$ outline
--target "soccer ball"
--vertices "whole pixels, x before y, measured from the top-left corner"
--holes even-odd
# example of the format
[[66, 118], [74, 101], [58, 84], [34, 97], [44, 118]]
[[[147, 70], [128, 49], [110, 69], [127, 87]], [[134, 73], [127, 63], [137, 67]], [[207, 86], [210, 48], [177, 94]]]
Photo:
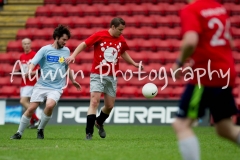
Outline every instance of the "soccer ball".
[[157, 95], [158, 91], [158, 90], [157, 86], [153, 83], [147, 83], [143, 86], [142, 91], [142, 93], [146, 99], [147, 97], [148, 99], [153, 98]]

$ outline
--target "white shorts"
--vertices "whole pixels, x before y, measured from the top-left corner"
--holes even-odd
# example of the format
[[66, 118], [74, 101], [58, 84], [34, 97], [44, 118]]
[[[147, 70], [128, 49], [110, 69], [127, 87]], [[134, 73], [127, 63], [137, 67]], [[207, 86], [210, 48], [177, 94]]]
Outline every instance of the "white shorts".
[[21, 87], [20, 90], [20, 97], [31, 97], [33, 90], [34, 87], [32, 86], [23, 86], [25, 87]]
[[33, 91], [30, 101], [31, 102], [43, 102], [47, 99], [53, 99], [57, 104], [63, 92], [62, 90], [57, 90], [50, 88], [46, 87], [38, 86], [35, 85]]

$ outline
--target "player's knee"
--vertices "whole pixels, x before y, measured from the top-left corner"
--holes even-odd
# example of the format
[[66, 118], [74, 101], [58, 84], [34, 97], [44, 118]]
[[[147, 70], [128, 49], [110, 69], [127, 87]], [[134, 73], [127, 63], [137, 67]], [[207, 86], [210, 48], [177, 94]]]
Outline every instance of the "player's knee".
[[187, 122], [188, 121], [184, 121], [182, 120], [176, 119], [172, 124], [172, 126], [175, 132], [180, 132], [185, 130], [189, 128], [189, 126]]
[[51, 101], [52, 102], [46, 102], [46, 109], [51, 110], [53, 110], [54, 106], [55, 108], [56, 103]]
[[110, 111], [113, 109], [114, 105], [105, 105], [106, 109]]
[[97, 106], [98, 108], [99, 102], [99, 100], [94, 98], [92, 98], [90, 103], [90, 107], [96, 108]]
[[23, 105], [25, 105], [26, 101], [25, 99], [21, 98], [20, 100], [20, 104]]

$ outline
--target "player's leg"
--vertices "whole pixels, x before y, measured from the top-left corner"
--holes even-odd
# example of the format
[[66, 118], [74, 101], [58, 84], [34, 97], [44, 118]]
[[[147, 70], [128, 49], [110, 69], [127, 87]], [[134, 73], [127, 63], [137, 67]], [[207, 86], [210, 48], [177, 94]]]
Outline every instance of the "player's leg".
[[94, 126], [96, 118], [96, 114], [98, 106], [99, 106], [101, 94], [104, 92], [104, 87], [105, 81], [104, 79], [101, 81], [100, 75], [96, 74], [91, 74], [90, 77], [90, 104], [88, 109], [87, 118], [86, 128], [85, 130], [86, 134], [86, 138], [87, 140], [91, 140], [92, 139], [92, 135], [94, 131]]
[[33, 114], [39, 105], [41, 103], [37, 102], [31, 102], [30, 105], [23, 115], [22, 115], [19, 126], [17, 133], [12, 136], [11, 139], [21, 139], [21, 137], [24, 131], [27, 127], [29, 125], [32, 114]]
[[231, 119], [231, 116], [235, 115], [238, 112], [234, 98], [234, 97], [232, 94], [232, 88], [228, 88], [226, 89], [220, 91], [222, 92], [218, 92], [219, 94], [220, 95], [216, 98], [217, 100], [216, 104], [210, 107], [210, 108], [215, 124], [216, 131], [218, 135], [231, 141], [240, 145], [240, 128], [234, 124], [233, 123]]
[[231, 119], [232, 118], [227, 118], [229, 119], [224, 119], [219, 122], [215, 124], [216, 131], [218, 135], [231, 141], [238, 144], [239, 146], [240, 144], [240, 128], [234, 124], [233, 123]]
[[96, 118], [96, 115], [97, 109], [99, 105], [100, 99], [102, 92], [98, 92], [95, 91], [91, 92], [90, 103], [87, 114], [87, 122], [85, 131], [86, 133], [86, 139], [88, 140], [92, 139], [92, 137], [94, 130], [94, 126]]
[[185, 118], [176, 118], [175, 122], [173, 123], [173, 127], [175, 132], [177, 136], [179, 149], [180, 149], [180, 152], [184, 160], [200, 160], [200, 153], [199, 144], [198, 140], [191, 127], [194, 121], [193, 119]]
[[199, 89], [197, 85], [187, 85], [185, 90], [181, 98], [179, 106], [179, 110], [177, 114], [177, 117], [175, 121], [172, 126], [173, 126], [175, 132], [178, 140], [178, 144], [180, 152], [184, 160], [200, 160], [200, 149], [198, 140], [191, 127], [192, 127], [193, 122], [199, 117], [203, 116], [204, 114], [204, 97], [208, 97], [209, 96], [205, 94], [203, 86]]
[[[20, 98], [21, 96], [20, 101], [21, 105], [25, 108], [25, 111], [28, 107], [29, 109], [30, 103], [30, 98], [32, 94], [33, 88], [33, 86], [24, 86], [26, 87], [21, 87], [20, 92]], [[39, 120], [35, 113], [33, 113], [33, 114], [30, 121], [30, 128], [35, 128], [38, 126], [34, 124], [36, 123], [37, 124]]]
[[50, 119], [51, 119], [53, 110], [60, 98], [62, 94], [62, 91], [60, 91], [49, 89], [45, 89], [47, 100], [46, 99], [46, 104], [41, 116], [41, 120], [39, 125], [38, 128], [37, 138], [40, 139], [44, 139], [44, 132], [43, 132], [46, 126]]
[[116, 91], [117, 81], [112, 78], [114, 77], [108, 76], [107, 79], [107, 83], [105, 84], [104, 93], [104, 105], [101, 110], [100, 115], [96, 118], [96, 122], [95, 125], [98, 129], [99, 136], [102, 138], [104, 138], [106, 137], [106, 133], [103, 127], [103, 124], [108, 117], [111, 112], [112, 108], [113, 109], [116, 97]]

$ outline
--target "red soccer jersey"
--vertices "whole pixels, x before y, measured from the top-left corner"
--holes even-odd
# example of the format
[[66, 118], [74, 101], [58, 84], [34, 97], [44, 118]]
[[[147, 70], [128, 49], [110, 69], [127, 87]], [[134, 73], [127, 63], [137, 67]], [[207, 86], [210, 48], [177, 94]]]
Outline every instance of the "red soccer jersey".
[[[230, 39], [230, 23], [225, 8], [220, 4], [214, 0], [196, 0], [196, 1], [188, 5], [182, 10], [181, 14], [182, 30], [182, 35], [189, 31], [196, 31], [199, 36], [199, 41], [197, 46], [194, 52], [191, 57], [193, 61], [193, 65], [192, 67], [193, 71], [198, 68], [202, 68], [206, 70], [205, 76], [200, 78], [201, 84], [207, 86], [223, 86], [227, 85], [228, 79], [230, 77], [229, 85], [233, 87], [236, 75], [234, 66], [234, 62], [229, 39]], [[193, 84], [198, 84], [196, 72], [194, 72], [194, 78], [189, 82]], [[220, 70], [221, 68], [223, 76], [230, 68], [230, 76], [228, 77], [221, 76]], [[209, 74], [211, 70], [212, 74], [212, 80], [210, 80]], [[210, 61], [210, 71], [208, 69], [209, 59]], [[217, 73], [212, 71], [216, 70], [219, 74], [219, 78]]]
[[108, 75], [113, 75], [113, 69], [112, 71], [113, 67], [115, 71], [119, 70], [119, 59], [122, 53], [129, 49], [129, 48], [123, 36], [122, 35], [119, 37], [115, 37], [111, 36], [108, 30], [103, 30], [95, 33], [85, 40], [86, 45], [90, 48], [93, 44], [94, 46], [94, 57], [91, 72], [92, 73], [100, 74], [100, 68], [95, 69], [95, 67], [99, 66], [100, 64], [104, 64], [106, 63], [110, 65], [110, 67], [106, 66], [102, 66], [102, 73], [106, 73], [109, 67], [110, 71]]
[[[27, 54], [23, 53], [22, 55], [21, 53], [20, 59], [22, 66], [22, 67], [25, 73], [26, 71], [27, 73], [28, 68], [29, 67], [27, 67], [31, 59], [35, 56], [36, 52], [32, 51]], [[36, 82], [36, 79], [35, 79], [31, 81], [27, 78], [26, 79], [26, 83], [24, 83], [23, 78], [21, 84], [22, 88], [24, 86], [34, 86]], [[34, 69], [35, 70], [39, 68], [37, 65]]]

